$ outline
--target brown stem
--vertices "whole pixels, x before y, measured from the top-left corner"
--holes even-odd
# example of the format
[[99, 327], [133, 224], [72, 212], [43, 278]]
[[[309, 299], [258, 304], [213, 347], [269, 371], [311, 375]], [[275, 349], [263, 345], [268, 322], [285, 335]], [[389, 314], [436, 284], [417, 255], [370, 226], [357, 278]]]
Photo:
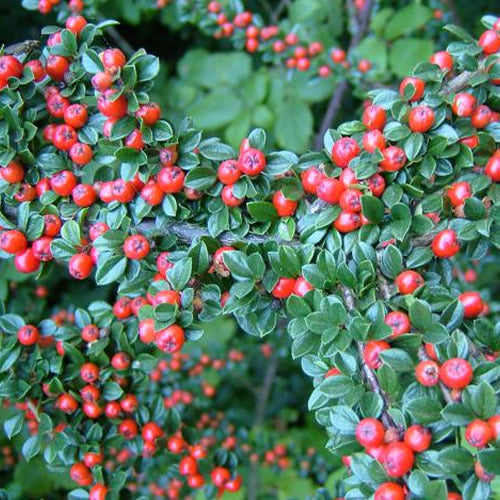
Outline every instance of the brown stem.
[[[390, 405], [390, 401], [388, 395], [383, 391], [373, 370], [366, 365], [363, 361], [363, 356], [364, 346], [362, 341], [356, 341], [356, 346], [357, 348], [362, 371], [365, 378], [372, 391], [380, 396], [383, 402], [383, 408], [381, 418], [382, 422], [386, 428], [398, 427], [388, 412]], [[341, 291], [344, 302], [348, 311], [356, 310], [356, 301], [350, 289], [343, 285], [341, 287]]]
[[[189, 244], [204, 237], [212, 237], [207, 229], [197, 225], [181, 221], [175, 221], [169, 222], [158, 228], [154, 220], [147, 220], [138, 224], [137, 228], [141, 233], [148, 234], [152, 236], [173, 234], [182, 241]], [[223, 232], [215, 238], [224, 245], [232, 245], [238, 242], [252, 243], [259, 245], [273, 240], [280, 244], [290, 246], [299, 246], [301, 243], [297, 240], [287, 241], [283, 240], [278, 236], [269, 236], [252, 234], [248, 234], [243, 237], [240, 237], [229, 232]]]
[[272, 23], [277, 23], [283, 11], [290, 6], [290, 0], [280, 0], [279, 4], [276, 7], [270, 19], [274, 22]]
[[[343, 80], [336, 88], [330, 100], [324, 117], [314, 142], [316, 151], [322, 149], [324, 135], [331, 126], [342, 104], [343, 99], [348, 89], [348, 84], [347, 80]], [[355, 19], [356, 23], [356, 28], [349, 45], [347, 52], [347, 58], [360, 43], [367, 31], [370, 23], [373, 1], [367, 0], [363, 8], [359, 14], [359, 18]]]
[[36, 40], [27, 40], [22, 42], [5, 47], [4, 48], [4, 53], [10, 55], [16, 55], [27, 54], [40, 47], [40, 41]]
[[[254, 427], [260, 427], [263, 423], [265, 419], [267, 407], [270, 397], [272, 389], [276, 376], [279, 358], [277, 354], [274, 354], [269, 361], [266, 370], [262, 386], [258, 392], [254, 417]], [[250, 471], [247, 488], [247, 496], [248, 500], [257, 500], [259, 482], [258, 471], [258, 464], [251, 462]]]
[[[135, 53], [135, 49], [119, 32], [114, 26], [105, 27], [105, 31], [113, 40], [123, 51], [128, 57]], [[103, 16], [99, 15], [97, 17], [100, 22], [104, 21], [105, 19]]]
[[479, 68], [475, 71], [465, 71], [448, 82], [444, 87], [441, 92], [442, 95], [446, 97], [447, 96], [459, 92], [470, 85], [470, 81], [485, 73], [486, 71], [484, 64], [480, 64]]

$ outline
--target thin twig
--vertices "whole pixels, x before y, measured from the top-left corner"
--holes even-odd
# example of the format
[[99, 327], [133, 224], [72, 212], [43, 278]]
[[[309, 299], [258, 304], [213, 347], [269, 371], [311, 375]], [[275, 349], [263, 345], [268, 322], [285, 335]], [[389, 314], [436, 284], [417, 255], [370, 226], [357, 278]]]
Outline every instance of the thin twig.
[[269, 18], [273, 20], [274, 14], [273, 8], [270, 6], [267, 0], [258, 0], [259, 3], [266, 12]]
[[283, 11], [290, 6], [290, 0], [280, 0], [279, 4], [276, 7], [270, 19], [274, 22], [272, 23], [277, 23]]
[[3, 49], [4, 53], [10, 55], [18, 55], [27, 54], [40, 47], [40, 41], [36, 40], [27, 40], [22, 42], [8, 46]]
[[[269, 361], [267, 365], [262, 386], [258, 392], [256, 403], [256, 407], [254, 415], [254, 427], [258, 428], [262, 425], [265, 419], [268, 404], [276, 376], [279, 358], [278, 354], [274, 354]], [[251, 464], [247, 488], [247, 496], [248, 500], [257, 500], [259, 486], [258, 465], [252, 462]]]
[[[206, 228], [186, 222], [178, 221], [169, 222], [158, 228], [154, 220], [147, 220], [140, 223], [137, 227], [140, 233], [148, 234], [152, 236], [173, 234], [180, 240], [186, 243], [191, 243], [205, 237], [212, 237]], [[248, 234], [243, 237], [238, 236], [230, 232], [223, 232], [215, 238], [224, 245], [232, 245], [239, 242], [250, 243], [259, 245], [273, 240], [282, 245], [293, 246], [299, 246], [301, 243], [296, 239], [289, 241], [284, 240], [278, 236], [273, 236], [252, 234]]]
[[[109, 35], [113, 40], [123, 51], [128, 57], [135, 53], [135, 49], [118, 31], [114, 26], [109, 26], [105, 28], [105, 33]], [[104, 21], [105, 19], [103, 16], [99, 15], [97, 17], [100, 22]]]
[[[390, 405], [390, 401], [388, 395], [383, 391], [373, 370], [365, 363], [363, 363], [363, 358], [364, 346], [362, 341], [356, 341], [356, 345], [358, 352], [362, 371], [366, 380], [372, 391], [381, 397], [384, 405], [381, 417], [382, 422], [386, 428], [398, 427], [388, 412]], [[343, 285], [340, 288], [344, 302], [348, 311], [356, 310], [356, 301], [350, 289]]]
[[[321, 150], [323, 143], [323, 137], [334, 121], [337, 114], [342, 104], [343, 99], [348, 89], [348, 84], [347, 80], [343, 80], [336, 88], [331, 98], [319, 130], [315, 138], [315, 150]], [[359, 18], [355, 19], [356, 23], [356, 28], [349, 45], [347, 52], [347, 58], [360, 43], [367, 31], [370, 23], [371, 13], [373, 4], [372, 0], [367, 0], [363, 8], [359, 14]]]
[[470, 85], [470, 81], [480, 76], [486, 72], [485, 64], [481, 64], [476, 71], [465, 71], [448, 82], [441, 91], [441, 95], [446, 96], [459, 92], [465, 88]]

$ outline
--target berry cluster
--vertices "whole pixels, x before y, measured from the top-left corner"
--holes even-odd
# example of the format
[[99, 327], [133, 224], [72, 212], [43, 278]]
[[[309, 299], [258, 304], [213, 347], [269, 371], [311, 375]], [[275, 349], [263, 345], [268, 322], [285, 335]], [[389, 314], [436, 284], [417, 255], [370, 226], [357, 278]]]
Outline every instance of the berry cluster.
[[[207, 442], [200, 434], [221, 427], [222, 418], [212, 415], [195, 419], [193, 399], [218, 397], [214, 384], [203, 378], [206, 365], [221, 371], [233, 359], [201, 360], [189, 368], [192, 379], [199, 377], [197, 389], [162, 387], [163, 373], [175, 373], [184, 363], [182, 348], [202, 335], [202, 324], [227, 313], [234, 316], [240, 328], [257, 337], [275, 333], [285, 321], [292, 341], [291, 352], [315, 385], [308, 404], [330, 436], [329, 448], [351, 465], [348, 486], [360, 497], [403, 498], [409, 493], [428, 498], [436, 476], [446, 479], [439, 488], [452, 497], [479, 487], [488, 496], [488, 482], [498, 467], [496, 442], [497, 400], [498, 306], [492, 294], [477, 287], [474, 274], [453, 282], [471, 258], [485, 265], [497, 259], [499, 244], [498, 143], [498, 21], [485, 20], [488, 28], [477, 43], [468, 39], [466, 59], [446, 51], [436, 53], [396, 90], [372, 90], [361, 120], [343, 124], [325, 134], [325, 150], [299, 156], [287, 151], [267, 152], [265, 131], [254, 130], [237, 151], [217, 139], [206, 138], [186, 120], [175, 130], [148, 96], [159, 61], [140, 50], [128, 59], [119, 49], [101, 49], [101, 29], [81, 16], [70, 16], [64, 29], [51, 29], [42, 52], [24, 59], [0, 55], [1, 100], [6, 146], [2, 156], [0, 257], [5, 265], [40, 280], [59, 272], [61, 262], [90, 296], [95, 292], [90, 276], [99, 286], [115, 284], [108, 300], [95, 300], [89, 307], [50, 317], [38, 315], [10, 294], [1, 309], [2, 361], [1, 393], [23, 410], [38, 444], [24, 447], [25, 456], [35, 456], [44, 446], [47, 462], [67, 466], [77, 485], [90, 488], [93, 500], [120, 493], [139, 456], [161, 466], [174, 464], [174, 473], [151, 489], [178, 499], [203, 486], [208, 497], [240, 489], [233, 432]], [[462, 428], [472, 451], [453, 438]], [[112, 460], [103, 475], [99, 453]], [[133, 486], [141, 489], [148, 480], [139, 475]], [[123, 473], [123, 481], [109, 479], [117, 468]], [[164, 352], [173, 356], [166, 363], [156, 362]], [[46, 297], [43, 282], [35, 294]], [[273, 458], [287, 458], [280, 447]], [[219, 443], [224, 451], [211, 450]]]

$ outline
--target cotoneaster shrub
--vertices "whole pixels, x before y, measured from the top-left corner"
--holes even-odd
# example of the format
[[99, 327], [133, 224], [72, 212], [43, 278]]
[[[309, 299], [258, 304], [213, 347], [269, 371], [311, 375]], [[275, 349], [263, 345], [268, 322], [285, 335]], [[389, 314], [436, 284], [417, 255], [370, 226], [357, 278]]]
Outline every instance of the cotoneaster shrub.
[[[15, 286], [4, 297], [0, 326], [2, 331], [0, 396], [20, 410], [4, 426], [10, 438], [21, 432], [25, 419], [32, 434], [24, 443], [23, 454], [28, 459], [40, 454], [53, 469], [64, 468], [78, 487], [70, 498], [116, 499], [127, 485], [132, 496], [157, 494], [148, 487], [160, 477], [168, 498], [186, 498], [202, 487], [208, 499], [241, 489], [237, 457], [223, 437], [204, 434], [199, 415], [190, 413], [190, 397], [181, 392], [166, 401], [152, 383], [182, 358], [183, 344], [196, 342], [202, 334], [202, 324], [230, 313], [244, 332], [262, 337], [286, 328], [292, 340], [291, 353], [315, 385], [307, 404], [329, 437], [327, 446], [347, 466], [344, 497], [383, 500], [422, 498], [481, 500], [490, 496], [490, 482], [499, 469], [498, 428], [498, 306], [492, 294], [500, 240], [498, 209], [500, 166], [499, 84], [500, 78], [498, 19], [487, 17], [479, 43], [455, 25], [448, 28], [460, 39], [422, 64], [398, 88], [372, 90], [361, 120], [344, 123], [324, 136], [324, 149], [299, 156], [289, 151], [266, 151], [266, 132], [255, 129], [236, 151], [216, 138], [206, 138], [186, 120], [175, 130], [148, 95], [158, 70], [158, 60], [141, 49], [128, 59], [120, 49], [106, 47], [101, 34], [111, 23], [92, 24], [76, 14], [66, 21], [66, 28], [46, 27], [41, 47], [28, 44], [0, 58], [1, 148], [1, 256], [12, 263]], [[25, 273], [36, 281], [51, 272], [65, 272], [74, 279], [96, 282], [82, 289], [93, 295], [106, 286], [108, 295], [84, 309], [71, 307], [71, 294], [59, 298], [70, 310], [56, 317], [37, 304], [30, 290], [19, 303]], [[163, 368], [157, 368], [160, 353], [171, 354]], [[207, 383], [201, 385], [204, 398], [214, 393]]]

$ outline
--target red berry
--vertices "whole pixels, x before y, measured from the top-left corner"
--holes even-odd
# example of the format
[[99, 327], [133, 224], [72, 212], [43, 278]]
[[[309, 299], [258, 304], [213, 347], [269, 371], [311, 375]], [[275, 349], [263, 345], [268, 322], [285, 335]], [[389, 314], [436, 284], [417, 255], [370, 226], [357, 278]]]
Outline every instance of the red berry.
[[69, 155], [72, 161], [78, 166], [83, 166], [88, 164], [92, 160], [93, 156], [93, 151], [91, 147], [87, 144], [76, 142], [71, 147], [69, 151]]
[[348, 233], [353, 231], [361, 227], [362, 220], [359, 214], [350, 212], [342, 211], [334, 222], [333, 225], [339, 232], [344, 233]]
[[89, 486], [92, 482], [92, 475], [90, 470], [81, 462], [76, 462], [70, 469], [70, 476], [72, 480], [81, 486]]
[[130, 357], [127, 353], [123, 352], [119, 352], [115, 354], [114, 354], [112, 358], [111, 359], [111, 366], [115, 369], [120, 371], [128, 369], [130, 367], [131, 361]]
[[229, 159], [231, 160], [226, 160], [221, 163], [218, 168], [218, 177], [220, 182], [228, 185], [236, 183], [238, 181], [242, 174], [239, 168], [237, 160], [233, 160]]
[[112, 86], [113, 80], [112, 75], [106, 72], [97, 72], [92, 78], [91, 83], [94, 89], [98, 91], [102, 92], [108, 89]]
[[379, 162], [382, 170], [391, 172], [398, 171], [403, 168], [406, 163], [407, 159], [403, 149], [396, 146], [390, 146], [382, 150], [383, 160]]
[[158, 348], [164, 352], [173, 353], [177, 352], [181, 350], [185, 340], [184, 330], [180, 327], [176, 325], [172, 325], [155, 333], [155, 342]]
[[412, 425], [405, 431], [404, 438], [404, 443], [415, 452], [422, 452], [428, 449], [430, 445], [432, 440], [432, 436], [430, 431], [426, 428], [419, 425]]
[[141, 198], [143, 198], [149, 205], [154, 206], [161, 204], [164, 198], [164, 193], [161, 189], [157, 182], [150, 180], [142, 189], [140, 193]]
[[105, 485], [101, 483], [97, 483], [90, 489], [89, 494], [89, 500], [105, 500], [106, 498], [107, 493], [108, 489]]
[[483, 32], [479, 39], [478, 43], [482, 48], [484, 53], [487, 55], [495, 54], [496, 52], [500, 51], [500, 36], [495, 30], [491, 29]]
[[118, 91], [115, 89], [108, 89], [103, 92], [97, 99], [97, 103], [99, 111], [106, 117], [121, 118], [127, 115], [128, 109], [128, 104], [127, 100], [124, 95], [120, 95], [117, 99], [115, 95]]
[[452, 389], [463, 389], [473, 380], [473, 368], [467, 360], [460, 358], [453, 358], [444, 362], [439, 369], [439, 378], [446, 386]]
[[295, 281], [293, 292], [296, 296], [302, 297], [309, 291], [314, 289], [314, 288], [304, 277], [300, 276]]
[[65, 75], [69, 68], [70, 64], [69, 60], [65, 57], [57, 55], [49, 55], [48, 59], [47, 57], [46, 70], [47, 74], [54, 80], [58, 81], [62, 81]]
[[91, 273], [94, 267], [94, 263], [90, 255], [82, 253], [77, 253], [70, 258], [69, 265], [69, 272], [74, 278], [82, 280], [87, 278]]
[[382, 362], [379, 357], [380, 353], [385, 350], [390, 349], [390, 345], [387, 342], [379, 340], [372, 340], [367, 342], [364, 348], [363, 353], [363, 359], [370, 369], [376, 369], [381, 366]]
[[251, 176], [255, 176], [260, 174], [264, 169], [266, 165], [266, 160], [265, 156], [263, 152], [255, 148], [250, 147], [241, 152], [238, 160], [238, 164], [241, 171], [245, 174]]
[[424, 284], [424, 280], [420, 274], [414, 271], [408, 270], [404, 271], [398, 275], [395, 282], [398, 288], [400, 294], [406, 295], [407, 294], [411, 294], [421, 286]]
[[198, 471], [198, 465], [196, 459], [191, 456], [183, 457], [179, 463], [179, 473], [184, 476], [188, 476], [196, 474]]
[[459, 295], [458, 299], [461, 303], [464, 309], [464, 317], [468, 319], [475, 318], [480, 315], [483, 310], [485, 305], [478, 292], [472, 291], [468, 291]]
[[22, 76], [23, 70], [23, 65], [18, 59], [11, 55], [4, 55], [0, 57], [0, 79], [5, 80], [5, 81], [12, 77], [18, 78]]
[[374, 174], [373, 176], [368, 179], [368, 188], [369, 186], [371, 192], [374, 196], [379, 197], [384, 193], [385, 189], [385, 181], [384, 177], [379, 174]]
[[320, 170], [315, 167], [311, 167], [301, 173], [301, 179], [302, 185], [304, 189], [307, 193], [313, 194], [317, 193], [318, 186], [321, 180], [323, 179], [324, 175]]
[[178, 454], [182, 452], [186, 444], [182, 437], [174, 436], [170, 438], [169, 438], [167, 442], [167, 447], [170, 452], [176, 454]]
[[342, 49], [336, 48], [334, 48], [331, 53], [330, 56], [333, 62], [336, 63], [340, 63], [344, 61], [345, 61], [346, 56], [346, 52]]
[[333, 204], [338, 203], [341, 194], [343, 190], [343, 186], [338, 179], [329, 177], [323, 176], [318, 185], [316, 193], [319, 198], [324, 201], [328, 203]]
[[14, 264], [16, 268], [19, 272], [26, 273], [30, 273], [34, 272], [38, 270], [41, 262], [34, 254], [33, 250], [30, 248], [28, 248], [18, 253], [17, 253], [14, 259]]
[[476, 461], [474, 467], [475, 473], [479, 480], [485, 482], [492, 482], [495, 477], [495, 475], [490, 473], [486, 471], [480, 463], [479, 461]]
[[78, 403], [76, 399], [72, 395], [68, 393], [64, 393], [59, 396], [56, 402], [55, 406], [60, 409], [63, 413], [70, 414], [74, 413], [78, 408]]
[[133, 419], [127, 418], [120, 423], [118, 427], [118, 432], [123, 435], [125, 439], [130, 440], [136, 437], [138, 433], [138, 428], [137, 424]]
[[[65, 110], [70, 105], [68, 99], [64, 97], [58, 93], [50, 96], [47, 100], [47, 109], [50, 115], [56, 118], [63, 118]], [[57, 127], [54, 125], [53, 130]], [[49, 137], [45, 137], [46, 141]], [[52, 141], [52, 137], [50, 140]]]
[[359, 213], [361, 210], [361, 196], [364, 194], [358, 190], [353, 188], [349, 188], [342, 192], [339, 201], [340, 206], [344, 212], [353, 213]]
[[415, 370], [415, 374], [418, 382], [422, 385], [426, 387], [431, 387], [439, 383], [439, 365], [435, 361], [429, 360], [420, 361]]
[[90, 384], [98, 380], [99, 378], [99, 367], [94, 363], [84, 363], [80, 369], [80, 376], [83, 381]]
[[63, 151], [69, 151], [74, 144], [78, 141], [78, 136], [76, 131], [73, 127], [69, 125], [64, 124], [62, 125], [58, 125], [54, 130], [52, 141], [55, 147]]
[[401, 477], [410, 471], [414, 463], [414, 453], [404, 442], [395, 442], [388, 445], [385, 452], [384, 466], [388, 475], [392, 477]]
[[380, 106], [374, 105], [370, 105], [365, 108], [362, 117], [362, 123], [366, 126], [368, 130], [381, 130], [384, 128], [386, 121], [386, 113], [384, 109]]
[[124, 243], [123, 249], [126, 256], [127, 257], [134, 260], [140, 260], [144, 258], [148, 255], [150, 249], [150, 245], [148, 240], [143, 235], [138, 234], [127, 237]]
[[142, 132], [138, 129], [134, 129], [125, 139], [124, 144], [125, 142], [125, 146], [136, 150], [139, 150], [143, 148], [145, 144], [143, 138]]
[[450, 258], [457, 254], [460, 249], [460, 245], [458, 241], [457, 236], [454, 230], [450, 229], [446, 229], [438, 233], [434, 238], [432, 242], [432, 250], [435, 255], [440, 258]]
[[49, 261], [53, 259], [51, 248], [51, 243], [53, 238], [47, 236], [43, 236], [32, 242], [32, 250], [35, 257], [39, 260], [43, 262]]
[[241, 205], [245, 200], [244, 198], [237, 198], [233, 193], [233, 191], [234, 185], [225, 185], [221, 193], [221, 198], [222, 200], [227, 206], [232, 207], [236, 207]]
[[103, 460], [103, 455], [102, 453], [90, 452], [86, 452], [84, 456], [84, 463], [87, 467], [91, 468], [101, 464]]
[[115, 316], [119, 319], [126, 319], [132, 315], [131, 302], [128, 297], [122, 297], [114, 304], [113, 308], [113, 312]]
[[362, 143], [363, 147], [367, 152], [372, 153], [377, 149], [383, 151], [386, 147], [386, 141], [381, 131], [379, 130], [370, 130], [363, 135]]
[[144, 104], [140, 106], [138, 111], [136, 111], [136, 117], [142, 119], [145, 125], [151, 127], [161, 118], [161, 109], [158, 103], [147, 103], [149, 104]]
[[391, 311], [385, 316], [384, 321], [388, 326], [390, 326], [392, 331], [391, 338], [395, 338], [406, 333], [409, 333], [411, 328], [410, 320], [407, 314], [400, 311]]
[[17, 331], [17, 338], [20, 344], [28, 346], [35, 344], [40, 338], [40, 334], [39, 329], [32, 325], [26, 325], [22, 327]]
[[61, 196], [70, 196], [77, 183], [77, 180], [75, 176], [71, 171], [65, 170], [66, 171], [61, 171], [53, 175], [50, 180], [50, 185], [52, 190], [56, 193]]
[[224, 487], [226, 491], [233, 492], [237, 492], [241, 488], [242, 482], [242, 476], [238, 476], [226, 482]]
[[99, 339], [100, 334], [99, 332], [99, 328], [94, 324], [90, 324], [84, 326], [81, 332], [81, 336], [84, 341], [88, 343], [93, 342]]
[[353, 139], [348, 137], [344, 137], [336, 141], [333, 146], [331, 154], [333, 162], [338, 166], [343, 168], [347, 167], [352, 159], [359, 155], [361, 151], [359, 146], [357, 142]]
[[400, 93], [403, 98], [405, 94], [405, 90], [410, 84], [414, 89], [412, 97], [409, 98], [409, 101], [412, 102], [419, 100], [423, 95], [425, 87], [425, 82], [419, 78], [411, 77], [405, 77], [401, 83], [399, 89]]
[[[115, 200], [121, 203], [127, 203], [131, 202], [134, 198], [136, 194], [135, 188], [131, 182], [127, 182], [122, 179], [117, 179], [114, 181], [112, 181], [112, 195]], [[101, 191], [101, 197], [102, 195], [102, 189]]]
[[15, 161], [11, 161], [4, 167], [0, 169], [0, 177], [4, 179], [7, 182], [12, 184], [22, 182], [24, 178], [24, 171], [23, 167], [19, 162]]
[[74, 104], [67, 107], [64, 111], [64, 120], [66, 124], [71, 126], [77, 129], [83, 127], [87, 123], [88, 117], [88, 113], [86, 107], [80, 104]]
[[447, 193], [452, 205], [455, 207], [462, 205], [466, 199], [472, 197], [472, 190], [470, 185], [467, 181], [463, 181], [452, 184], [449, 189], [448, 187]]
[[365, 447], [374, 447], [379, 446], [384, 442], [385, 429], [382, 423], [378, 420], [374, 418], [364, 418], [356, 425], [355, 435], [358, 442]]
[[453, 58], [448, 52], [444, 51], [439, 51], [432, 55], [430, 59], [430, 62], [440, 67], [441, 70], [447, 72], [453, 70]]
[[390, 482], [385, 482], [380, 485], [375, 492], [374, 500], [405, 500], [406, 496], [405, 492], [402, 486], [396, 483]]
[[471, 122], [472, 126], [478, 129], [481, 129], [485, 127], [490, 123], [492, 114], [491, 110], [488, 106], [484, 105], [479, 105], [473, 110], [471, 117]]
[[452, 109], [453, 113], [460, 117], [466, 117], [471, 116], [477, 104], [476, 98], [471, 94], [466, 92], [462, 92], [455, 95], [452, 105]]
[[273, 288], [272, 290], [272, 294], [275, 298], [282, 299], [288, 298], [292, 294], [294, 290], [296, 279], [292, 278], [281, 277]]
[[184, 183], [184, 173], [179, 167], [173, 166], [163, 167], [158, 174], [157, 179], [158, 185], [164, 193], [168, 194], [177, 193], [181, 191], [183, 187]]
[[231, 475], [230, 471], [226, 468], [222, 467], [217, 467], [212, 470], [211, 475], [212, 482], [213, 482], [215, 486], [220, 487], [224, 487], [229, 480], [231, 479]]
[[360, 72], [364, 73], [370, 70], [372, 66], [371, 62], [365, 59], [361, 59], [358, 64], [358, 68]]
[[298, 202], [287, 198], [285, 196], [281, 190], [277, 190], [273, 196], [273, 204], [276, 209], [278, 216], [285, 217], [292, 216], [295, 212], [298, 206]]
[[500, 157], [492, 156], [488, 161], [485, 168], [485, 174], [489, 176], [493, 182], [500, 182]]
[[432, 126], [434, 122], [434, 111], [430, 107], [423, 105], [415, 107], [410, 111], [409, 120], [409, 125], [410, 129], [414, 132], [425, 132], [429, 130]]
[[484, 448], [493, 438], [493, 432], [490, 426], [484, 421], [478, 419], [474, 419], [466, 428], [465, 433], [465, 438], [468, 443], [472, 446], [476, 448]]
[[187, 483], [189, 487], [194, 489], [198, 489], [204, 486], [205, 482], [205, 481], [204, 477], [200, 474], [193, 474], [193, 475], [187, 477]]
[[15, 230], [10, 230], [4, 231], [0, 234], [0, 249], [10, 254], [16, 254], [25, 250], [28, 246], [28, 242], [25, 235], [21, 231]]
[[90, 207], [96, 202], [97, 195], [92, 185], [85, 184], [78, 184], [72, 191], [72, 195], [73, 201], [77, 206], [84, 207]]
[[114, 73], [119, 69], [125, 65], [127, 61], [125, 54], [119, 49], [114, 48], [105, 50], [100, 54], [100, 58], [106, 70], [112, 73]]

